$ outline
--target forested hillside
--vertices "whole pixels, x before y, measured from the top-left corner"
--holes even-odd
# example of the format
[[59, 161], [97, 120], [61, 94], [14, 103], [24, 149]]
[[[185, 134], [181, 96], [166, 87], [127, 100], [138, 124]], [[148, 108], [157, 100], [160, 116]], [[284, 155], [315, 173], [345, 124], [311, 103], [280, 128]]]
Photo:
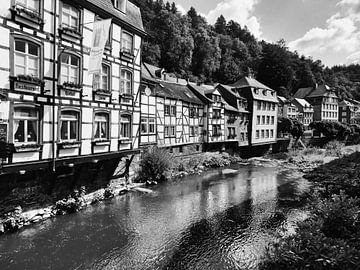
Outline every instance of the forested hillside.
[[209, 83], [216, 82], [225, 83], [232, 83], [241, 77], [250, 73], [259, 80], [277, 91], [279, 95], [290, 96], [300, 87], [307, 87], [317, 83], [325, 82], [336, 89], [340, 96], [360, 99], [360, 65], [342, 66], [337, 66], [330, 68], [325, 67], [320, 60], [315, 60], [300, 55], [296, 52], [289, 51], [284, 40], [273, 43], [257, 40], [244, 25], [244, 27], [232, 20], [228, 21], [221, 15], [214, 25], [210, 25], [193, 7], [183, 16], [177, 9], [175, 3], [164, 2], [160, 0], [133, 0], [141, 9], [145, 29], [149, 35], [143, 45], [143, 61], [165, 68], [169, 72], [173, 72], [179, 76], [193, 81]]

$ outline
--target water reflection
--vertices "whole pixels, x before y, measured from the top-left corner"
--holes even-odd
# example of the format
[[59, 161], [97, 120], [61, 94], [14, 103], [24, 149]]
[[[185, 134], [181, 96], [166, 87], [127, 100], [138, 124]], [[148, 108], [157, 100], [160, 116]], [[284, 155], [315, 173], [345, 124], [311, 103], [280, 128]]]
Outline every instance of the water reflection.
[[275, 168], [252, 167], [236, 167], [237, 172], [220, 170], [210, 172], [204, 176], [194, 176], [177, 182], [156, 186], [153, 195], [134, 192], [108, 203], [89, 208], [77, 214], [57, 218], [32, 227], [18, 233], [0, 238], [0, 269], [182, 269], [255, 269], [273, 235], [276, 226], [265, 226], [279, 207], [278, 202], [281, 196], [289, 197], [303, 188], [303, 180], [286, 173], [279, 174]]

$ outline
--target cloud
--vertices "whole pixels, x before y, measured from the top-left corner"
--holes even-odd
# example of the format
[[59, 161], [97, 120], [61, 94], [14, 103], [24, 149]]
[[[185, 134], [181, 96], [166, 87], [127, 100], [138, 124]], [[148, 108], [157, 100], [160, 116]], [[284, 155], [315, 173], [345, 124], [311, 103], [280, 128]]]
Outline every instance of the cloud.
[[209, 23], [214, 24], [219, 16], [222, 15], [228, 20], [233, 20], [237, 22], [242, 26], [246, 25], [255, 37], [260, 37], [262, 33], [260, 25], [258, 18], [253, 15], [254, 10], [256, 5], [261, 0], [222, 0], [217, 6], [206, 15], [206, 17]]
[[[326, 21], [326, 27], [322, 28], [313, 28], [306, 32], [303, 37], [293, 41], [288, 44], [290, 49], [295, 50], [308, 56], [323, 57], [328, 57], [330, 58], [336, 54], [345, 54], [345, 58], [359, 51], [360, 51], [360, 17], [359, 0], [340, 0], [337, 4], [340, 10]], [[324, 64], [337, 64], [329, 61]], [[349, 57], [348, 62], [352, 61]]]
[[185, 15], [187, 12], [184, 7], [179, 4], [176, 4], [177, 10], [183, 15]]

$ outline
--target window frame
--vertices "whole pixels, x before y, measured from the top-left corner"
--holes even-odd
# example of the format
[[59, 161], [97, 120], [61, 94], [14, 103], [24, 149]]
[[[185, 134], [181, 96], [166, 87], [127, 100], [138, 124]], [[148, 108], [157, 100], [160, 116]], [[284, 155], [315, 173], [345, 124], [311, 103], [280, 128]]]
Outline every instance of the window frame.
[[[41, 107], [37, 105], [31, 104], [19, 103], [17, 104], [13, 104], [12, 106], [11, 123], [11, 127], [9, 131], [11, 140], [14, 143], [15, 147], [25, 145], [37, 145], [41, 144], [42, 140], [42, 120]], [[16, 119], [22, 120], [22, 118], [19, 118], [15, 117], [15, 110], [19, 108], [23, 108], [30, 109], [35, 111], [37, 115], [37, 128], [36, 133], [37, 131], [36, 138], [37, 136], [36, 141], [29, 141], [31, 142], [26, 141], [20, 142], [15, 142], [15, 135], [16, 133], [14, 129], [15, 127], [14, 123]], [[25, 137], [25, 126], [24, 128], [24, 139], [27, 138], [27, 134]]]
[[[94, 110], [93, 117], [93, 124], [92, 129], [93, 127], [92, 134], [92, 139], [94, 142], [101, 141], [110, 141], [111, 136], [110, 131], [111, 133], [111, 118], [110, 120], [111, 115], [109, 111], [105, 110]], [[95, 127], [97, 123], [105, 123], [103, 122], [107, 123], [107, 134], [106, 138], [101, 137], [95, 137], [96, 133], [96, 131]], [[96, 121], [96, 116], [100, 114], [102, 114], [107, 116], [107, 121]]]
[[[133, 56], [134, 54], [134, 35], [132, 33], [125, 30], [122, 30], [121, 33], [120, 50], [121, 54], [122, 53], [128, 54]], [[123, 36], [126, 35], [129, 37], [131, 37], [131, 46], [130, 51], [122, 49], [124, 48], [123, 45], [123, 40], [124, 42]]]
[[[111, 63], [103, 62], [102, 65], [101, 70], [101, 74], [94, 74], [93, 77], [93, 91], [98, 91], [102, 92], [111, 93], [112, 91], [111, 78], [112, 76]], [[104, 65], [108, 70], [107, 79], [107, 83], [108, 89], [103, 89], [102, 86], [103, 82], [103, 78], [104, 74], [102, 73], [102, 69]], [[99, 76], [99, 83], [98, 83], [101, 88], [99, 88], [95, 87], [95, 80], [96, 76]]]
[[[119, 138], [123, 140], [130, 140], [132, 137], [132, 115], [130, 114], [122, 113], [121, 115], [120, 113], [119, 130]], [[128, 130], [129, 136], [123, 136], [123, 124], [128, 124]], [[128, 121], [124, 122], [123, 121], [122, 122], [123, 118], [128, 118]]]
[[[18, 3], [18, 0], [11, 0], [11, 4], [12, 20], [21, 24], [24, 24], [33, 28], [38, 29], [42, 29], [44, 25], [44, 1], [46, 0], [39, 0], [39, 10], [37, 11], [34, 10], [25, 6], [20, 3]], [[22, 8], [31, 12], [32, 12], [39, 17], [35, 18], [34, 18], [24, 12], [21, 12], [21, 10], [19, 10]], [[15, 16], [18, 16], [25, 19], [30, 22], [26, 22], [23, 20], [19, 21], [17, 17]], [[20, 9], [18, 8], [16, 7], [20, 7], [21, 8]]]
[[[59, 110], [58, 123], [59, 123], [58, 128], [58, 140], [60, 143], [63, 142], [76, 142], [80, 141], [81, 137], [81, 110], [77, 108], [69, 107], [64, 107]], [[62, 120], [62, 113], [64, 112], [75, 112], [77, 115], [76, 123], [77, 121], [76, 129], [76, 139], [70, 139], [72, 138], [67, 139], [63, 139], [62, 136], [61, 131], [63, 118]], [[65, 121], [69, 121], [70, 124], [71, 120], [65, 120]], [[76, 121], [71, 121], [74, 122]]]
[[40, 41], [34, 38], [20, 34], [12, 33], [10, 35], [10, 68], [10, 76], [15, 77], [15, 52], [16, 54], [15, 48], [15, 44], [16, 40], [24, 40], [24, 41], [33, 43], [38, 46], [39, 50], [39, 71], [38, 69], [39, 74], [38, 79], [43, 80], [44, 74], [44, 46], [43, 42]]
[[122, 8], [118, 6], [120, 5], [118, 5], [121, 0], [115, 0], [113, 1], [114, 7], [115, 8], [123, 13], [125, 13], [126, 15], [127, 11], [128, 0], [124, 0], [125, 4], [124, 9], [120, 9]]
[[[134, 76], [133, 72], [128, 69], [120, 67], [120, 95], [131, 96], [133, 95], [134, 87]], [[122, 73], [125, 72], [131, 75], [130, 84], [131, 86], [130, 93], [125, 93], [125, 92], [122, 88], [123, 80]]]
[[[76, 31], [77, 33], [82, 34], [82, 28], [83, 23], [82, 20], [83, 18], [82, 11], [81, 7], [80, 7], [75, 4], [69, 2], [71, 1], [63, 0], [61, 2], [60, 0], [59, 13], [59, 28], [62, 29], [71, 29]], [[78, 24], [76, 30], [75, 28], [66, 26], [64, 28], [64, 22], [63, 11], [64, 5], [68, 5], [71, 8], [73, 8], [77, 10], [79, 16], [78, 19]]]
[[[79, 62], [78, 71], [78, 82], [75, 84], [80, 85], [82, 85], [83, 73], [83, 60], [81, 55], [72, 51], [67, 50], [63, 50], [65, 51], [59, 53], [58, 56], [58, 81], [59, 85], [62, 85], [67, 82], [71, 82], [69, 81], [62, 82], [62, 64], [61, 58], [66, 54], [78, 58], [78, 64]], [[69, 65], [71, 68], [71, 64]], [[70, 62], [71, 63], [71, 59]]]

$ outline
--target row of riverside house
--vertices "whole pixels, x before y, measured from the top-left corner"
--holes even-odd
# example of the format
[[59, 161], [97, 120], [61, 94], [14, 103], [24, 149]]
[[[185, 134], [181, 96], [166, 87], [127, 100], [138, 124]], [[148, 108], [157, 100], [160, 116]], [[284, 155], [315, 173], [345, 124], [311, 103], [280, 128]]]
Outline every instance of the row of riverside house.
[[[141, 44], [145, 34], [139, 8], [127, 0], [3, 0], [0, 16], [0, 97], [0, 180], [0, 191], [4, 184], [16, 180], [40, 178], [44, 176], [55, 180], [70, 177], [87, 181], [94, 179], [111, 177], [121, 159], [138, 154], [145, 148], [152, 145], [167, 148], [174, 153], [189, 153], [207, 150], [223, 150], [252, 151], [270, 148], [277, 140], [278, 103], [285, 104], [288, 117], [293, 117], [300, 112], [305, 126], [314, 120], [335, 120], [345, 118], [348, 111], [345, 102], [342, 111], [338, 110], [338, 99], [333, 91], [324, 85], [300, 89], [291, 104], [277, 96], [275, 91], [251, 77], [245, 77], [230, 85], [199, 85], [177, 78], [160, 68], [141, 62]], [[110, 30], [103, 57], [101, 74], [89, 75], [88, 69], [94, 21], [112, 19]]]
[[[106, 177], [111, 176], [121, 158], [139, 152], [140, 114], [141, 44], [145, 34], [139, 8], [129, 1], [123, 0], [2, 0], [0, 19], [0, 123], [1, 161], [0, 174], [1, 180], [7, 180], [23, 178], [32, 179], [40, 174], [57, 179], [75, 174], [91, 181], [102, 173]], [[103, 57], [101, 74], [93, 75], [87, 73], [94, 21], [112, 18], [110, 30]]]
[[[215, 85], [198, 85], [176, 77], [167, 73], [162, 69], [143, 62], [142, 68], [141, 113], [140, 147], [145, 147], [152, 145], [169, 148], [172, 153], [190, 153], [207, 150], [225, 150], [243, 152], [248, 152], [250, 148], [269, 148], [272, 144], [276, 143], [277, 117], [278, 100], [275, 91], [250, 77], [245, 77], [230, 85], [219, 84]], [[150, 122], [155, 126], [150, 128]]]
[[305, 88], [298, 89], [293, 98], [289, 100], [282, 96], [278, 96], [279, 105], [278, 116], [292, 119], [296, 119], [303, 123], [306, 129], [309, 130], [309, 124], [314, 121], [337, 121], [349, 124], [355, 124], [359, 123], [360, 102], [352, 99], [339, 99], [334, 90], [325, 84], [320, 85], [316, 84], [314, 86]]

